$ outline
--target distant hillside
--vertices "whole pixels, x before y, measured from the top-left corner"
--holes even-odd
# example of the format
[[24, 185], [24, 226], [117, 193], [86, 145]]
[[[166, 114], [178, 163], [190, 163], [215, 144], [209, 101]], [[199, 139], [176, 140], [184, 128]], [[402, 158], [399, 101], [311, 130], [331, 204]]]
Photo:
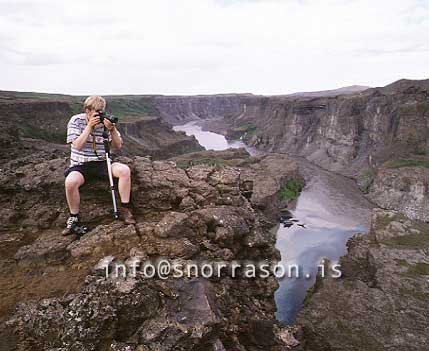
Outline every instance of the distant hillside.
[[367, 86], [355, 85], [351, 85], [353, 86], [348, 86], [336, 89], [330, 90], [321, 91], [307, 92], [300, 92], [289, 94], [286, 96], [309, 97], [317, 97], [334, 96], [344, 94], [351, 94], [363, 91], [368, 89], [372, 87]]

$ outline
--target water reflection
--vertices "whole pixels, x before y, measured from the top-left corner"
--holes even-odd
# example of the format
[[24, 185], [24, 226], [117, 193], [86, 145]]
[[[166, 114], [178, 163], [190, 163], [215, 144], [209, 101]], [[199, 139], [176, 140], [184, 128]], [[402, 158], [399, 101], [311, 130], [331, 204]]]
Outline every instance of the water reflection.
[[207, 131], [203, 131], [201, 126], [198, 125], [198, 121], [192, 121], [182, 125], [174, 126], [172, 130], [179, 131], [183, 131], [189, 136], [194, 135], [200, 144], [202, 146], [207, 150], [225, 150], [229, 148], [245, 148], [252, 156], [256, 153], [255, 149], [248, 146], [243, 142], [238, 140], [234, 141], [229, 141], [222, 135], [215, 133]]
[[[329, 182], [325, 182], [326, 175], [322, 172], [319, 176], [315, 177], [303, 191], [297, 202], [296, 209], [291, 211], [292, 216], [304, 224], [305, 228], [298, 225], [293, 225], [288, 228], [280, 225], [277, 231], [277, 247], [280, 251], [282, 256], [282, 264], [286, 267], [295, 264], [300, 267], [300, 278], [286, 278], [279, 280], [280, 287], [275, 294], [275, 298], [278, 310], [277, 317], [280, 321], [288, 324], [293, 323], [297, 314], [302, 307], [307, 290], [314, 284], [319, 264], [322, 258], [328, 258], [335, 263], [340, 257], [346, 253], [346, 241], [357, 232], [367, 232], [368, 209], [351, 202], [341, 188], [332, 188]], [[304, 277], [308, 273], [310, 278]]]

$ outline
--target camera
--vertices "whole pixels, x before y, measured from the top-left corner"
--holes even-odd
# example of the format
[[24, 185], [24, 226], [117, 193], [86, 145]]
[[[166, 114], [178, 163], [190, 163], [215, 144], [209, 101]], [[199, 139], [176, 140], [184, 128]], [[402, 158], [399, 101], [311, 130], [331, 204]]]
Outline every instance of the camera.
[[106, 119], [110, 121], [112, 123], [117, 123], [118, 121], [118, 117], [111, 115], [106, 114], [106, 112], [101, 110], [98, 110], [97, 113], [100, 118], [100, 123], [103, 123], [104, 119]]

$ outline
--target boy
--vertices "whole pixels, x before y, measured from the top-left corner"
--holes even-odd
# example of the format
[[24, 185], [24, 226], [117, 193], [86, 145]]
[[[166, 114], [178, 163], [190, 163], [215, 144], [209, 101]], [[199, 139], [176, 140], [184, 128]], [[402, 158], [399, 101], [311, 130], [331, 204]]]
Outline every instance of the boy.
[[[106, 100], [99, 96], [90, 96], [85, 100], [84, 105], [85, 113], [78, 114], [71, 117], [67, 127], [67, 143], [71, 144], [70, 168], [65, 171], [65, 187], [67, 200], [70, 212], [63, 235], [72, 234], [74, 226], [79, 224], [80, 197], [79, 188], [86, 181], [93, 178], [104, 179], [108, 181], [107, 167], [102, 135], [104, 126], [108, 129], [110, 135], [109, 139], [113, 148], [120, 149], [123, 143], [121, 136], [115, 125], [105, 118], [102, 125], [97, 111], [104, 111], [106, 106]], [[119, 178], [118, 185], [122, 208], [120, 210], [122, 216], [126, 224], [134, 224], [136, 223], [130, 208], [130, 201], [131, 183], [130, 170], [128, 166], [115, 161], [112, 165], [112, 171], [113, 177]]]

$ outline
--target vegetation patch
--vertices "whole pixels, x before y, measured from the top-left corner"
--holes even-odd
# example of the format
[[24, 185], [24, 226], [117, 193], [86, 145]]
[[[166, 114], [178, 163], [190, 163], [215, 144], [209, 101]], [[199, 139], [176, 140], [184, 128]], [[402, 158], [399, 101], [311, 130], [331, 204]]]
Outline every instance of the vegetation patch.
[[234, 131], [234, 132], [242, 134], [251, 134], [255, 133], [257, 129], [256, 125], [255, 125], [251, 123], [247, 123], [247, 124], [242, 125], [233, 129]]
[[399, 160], [394, 160], [386, 162], [385, 165], [386, 168], [392, 168], [411, 167], [420, 167], [429, 168], [429, 160], [406, 159], [397, 159]]
[[298, 197], [304, 186], [304, 182], [302, 180], [296, 179], [292, 179], [287, 182], [285, 186], [283, 186], [279, 192], [279, 197], [281, 201], [290, 201], [294, 200]]
[[392, 247], [404, 249], [416, 249], [429, 248], [429, 233], [421, 233], [419, 234], [412, 234], [395, 237], [381, 242]]
[[22, 126], [19, 130], [19, 134], [20, 136], [25, 138], [40, 139], [47, 141], [54, 142], [59, 142], [63, 143], [66, 139], [66, 133], [64, 132], [58, 133], [54, 133], [49, 131], [45, 129], [38, 128], [27, 126]]
[[144, 100], [140, 99], [131, 99], [116, 98], [112, 99], [107, 99], [107, 108], [108, 112], [115, 115], [120, 118], [123, 118], [127, 116], [142, 116], [150, 114], [154, 112], [154, 109], [150, 103]]
[[391, 212], [393, 213], [385, 214], [381, 217], [382, 216], [377, 216], [377, 219], [375, 225], [375, 230], [382, 230], [386, 228], [389, 224], [390, 222], [395, 221], [401, 222], [406, 221], [407, 217], [401, 213], [397, 212]]
[[204, 158], [189, 160], [180, 161], [176, 163], [178, 168], [185, 169], [197, 165], [205, 164], [206, 165], [221, 165], [225, 163], [225, 160], [217, 158], [208, 158], [204, 157]]
[[421, 262], [415, 264], [411, 264], [407, 261], [403, 259], [399, 259], [401, 260], [396, 260], [399, 265], [403, 267], [407, 268], [407, 270], [404, 274], [405, 276], [412, 277], [417, 277], [422, 276], [429, 275], [429, 264]]
[[429, 264], [420, 262], [412, 265], [409, 265], [407, 273], [407, 275], [417, 277], [415, 276], [429, 275]]
[[246, 124], [240, 127], [240, 130], [242, 130], [246, 133], [250, 134], [256, 132], [257, 128], [256, 125], [249, 123], [247, 124]]
[[429, 112], [429, 102], [426, 101], [418, 103], [417, 108], [418, 112], [425, 114], [428, 112]]
[[361, 173], [362, 184], [361, 186], [362, 190], [364, 193], [368, 193], [371, 186], [375, 178], [376, 174], [375, 170], [373, 169], [368, 169]]

